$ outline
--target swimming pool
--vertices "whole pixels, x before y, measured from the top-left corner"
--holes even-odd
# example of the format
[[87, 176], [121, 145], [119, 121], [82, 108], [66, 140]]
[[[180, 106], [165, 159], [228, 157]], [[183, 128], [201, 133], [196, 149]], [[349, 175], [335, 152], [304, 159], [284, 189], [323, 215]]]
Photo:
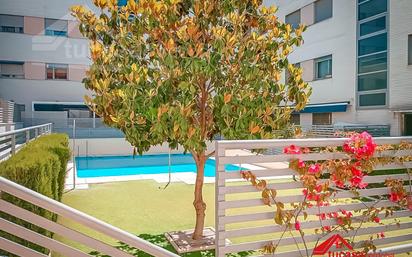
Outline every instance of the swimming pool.
[[[134, 156], [112, 156], [90, 157], [76, 157], [77, 176], [81, 178], [103, 177], [110, 176], [123, 176], [130, 175], [153, 174], [169, 173], [169, 154], [157, 154], [153, 155]], [[171, 172], [175, 173], [180, 172], [196, 172], [196, 167], [195, 162], [190, 154], [171, 154]], [[208, 159], [205, 166], [205, 177], [215, 177], [215, 160], [211, 159]], [[241, 168], [235, 165], [226, 165], [225, 168], [228, 171], [239, 171]]]

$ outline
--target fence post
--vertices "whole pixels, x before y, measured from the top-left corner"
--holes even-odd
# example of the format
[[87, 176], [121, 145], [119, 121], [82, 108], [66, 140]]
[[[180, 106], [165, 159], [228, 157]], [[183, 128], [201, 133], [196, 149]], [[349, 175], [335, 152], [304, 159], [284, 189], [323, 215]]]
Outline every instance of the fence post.
[[36, 128], [34, 129], [35, 133], [34, 137], [37, 138], [39, 136], [39, 132], [38, 128]]
[[14, 155], [16, 152], [16, 134], [12, 134], [14, 135], [11, 135], [11, 155]]
[[27, 130], [26, 133], [26, 142], [27, 144], [30, 140], [30, 130]]

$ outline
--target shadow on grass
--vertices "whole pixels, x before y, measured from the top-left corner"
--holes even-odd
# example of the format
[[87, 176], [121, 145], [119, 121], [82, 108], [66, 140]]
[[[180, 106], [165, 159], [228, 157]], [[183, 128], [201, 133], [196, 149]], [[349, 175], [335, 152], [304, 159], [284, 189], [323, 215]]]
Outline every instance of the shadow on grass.
[[[163, 234], [154, 235], [148, 234], [140, 234], [139, 237], [143, 239], [161, 247], [169, 251], [176, 253], [173, 247], [167, 240]], [[133, 256], [144, 257], [152, 257], [152, 255], [146, 253], [140, 250], [121, 242], [115, 247], [117, 248], [133, 255]], [[203, 251], [183, 254], [179, 256], [188, 257], [214, 257], [215, 255], [214, 250], [209, 250], [207, 251]], [[252, 255], [253, 251], [246, 251], [242, 252], [226, 255], [232, 257], [246, 257]], [[94, 256], [101, 257], [109, 257], [96, 251], [89, 253]]]

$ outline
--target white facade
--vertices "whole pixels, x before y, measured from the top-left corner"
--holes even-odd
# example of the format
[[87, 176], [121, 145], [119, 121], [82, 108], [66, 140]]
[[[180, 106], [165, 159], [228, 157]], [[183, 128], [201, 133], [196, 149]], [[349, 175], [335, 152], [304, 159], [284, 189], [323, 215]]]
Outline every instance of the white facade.
[[[343, 112], [332, 112], [331, 124], [342, 123], [390, 125], [392, 135], [406, 134], [405, 123], [412, 125], [412, 65], [408, 65], [408, 35], [412, 35], [412, 0], [388, 0], [386, 29], [388, 34], [387, 67], [388, 79], [387, 83], [386, 102], [384, 106], [360, 107], [357, 88], [358, 74], [357, 68], [358, 16], [358, 3], [366, 0], [332, 0], [332, 16], [317, 23], [315, 6], [319, 0], [265, 0], [264, 5], [275, 5], [279, 7], [278, 17], [285, 20], [285, 16], [298, 10], [301, 23], [309, 25], [304, 35], [304, 44], [293, 52], [289, 59], [293, 63], [299, 63], [304, 71], [303, 78], [311, 84], [313, 92], [309, 103], [313, 104], [348, 103], [347, 110]], [[8, 77], [0, 76], [0, 98], [13, 101], [25, 105], [26, 115], [31, 117], [34, 104], [60, 102], [78, 104], [83, 102], [83, 96], [88, 94], [81, 82], [87, 68], [90, 64], [88, 41], [82, 37], [77, 29], [77, 24], [69, 12], [70, 5], [81, 4], [93, 9], [92, 0], [12, 0], [0, 0], [0, 27], [1, 25], [1, 15], [15, 15], [21, 17], [24, 25], [21, 33], [0, 32], [0, 63], [17, 63], [23, 66], [24, 76]], [[332, 56], [332, 65], [331, 76], [323, 79], [315, 79], [315, 59], [327, 56]], [[67, 21], [67, 36], [47, 36], [45, 19], [54, 19]], [[64, 64], [67, 71], [67, 78], [62, 80], [47, 79], [46, 70], [47, 64]], [[301, 113], [300, 124], [305, 127], [314, 125], [314, 113]]]
[[[23, 28], [22, 33], [10, 33], [0, 29], [0, 63], [16, 63], [23, 66], [24, 76], [11, 78], [9, 74], [5, 74], [0, 70], [0, 98], [14, 101], [25, 106], [25, 112], [27, 116], [33, 116], [33, 103], [51, 103], [56, 102], [82, 103], [84, 95], [88, 93], [81, 82], [90, 63], [88, 40], [82, 37], [78, 30], [76, 21], [70, 14], [69, 8], [73, 5], [81, 4], [93, 8], [92, 0], [75, 1], [71, 0], [38, 0], [34, 1], [28, 0], [0, 0], [0, 15], [10, 15], [23, 20]], [[53, 19], [58, 22], [63, 21], [66, 27], [66, 35], [60, 36], [46, 35], [47, 24], [46, 19]], [[63, 65], [66, 69], [66, 79], [47, 79], [46, 68], [48, 64]], [[0, 16], [0, 26], [9, 25], [2, 21]]]
[[[283, 21], [287, 15], [300, 9], [300, 22], [309, 26], [303, 35], [304, 39], [304, 44], [293, 52], [290, 58], [291, 63], [299, 63], [303, 71], [303, 78], [314, 88], [309, 104], [317, 104], [341, 102], [350, 102], [346, 112], [332, 112], [332, 124], [342, 122], [375, 125], [391, 125], [391, 135], [401, 135], [406, 133], [404, 118], [412, 113], [412, 65], [408, 65], [408, 35], [412, 34], [412, 0], [388, 0], [386, 31], [388, 35], [388, 58], [387, 65], [388, 73], [386, 106], [360, 107], [357, 89], [357, 78], [358, 19], [357, 15], [358, 9], [358, 3], [365, 0], [333, 0], [332, 17], [315, 23], [315, 5], [317, 1], [311, 0], [266, 0], [265, 5], [275, 5], [279, 8], [278, 15]], [[332, 55], [332, 74], [330, 78], [316, 80], [314, 76], [315, 72], [314, 59], [328, 55]], [[300, 118], [300, 125], [305, 126], [312, 126], [312, 113], [301, 113]]]

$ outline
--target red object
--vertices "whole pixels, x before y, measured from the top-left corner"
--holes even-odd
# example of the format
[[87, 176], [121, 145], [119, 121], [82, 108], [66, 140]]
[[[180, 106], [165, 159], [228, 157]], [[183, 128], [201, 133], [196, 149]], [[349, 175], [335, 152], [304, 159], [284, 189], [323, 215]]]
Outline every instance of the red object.
[[296, 221], [295, 225], [295, 229], [298, 231], [300, 231], [301, 230], [300, 223], [299, 221]]
[[333, 245], [337, 246], [336, 247], [336, 248], [340, 248], [344, 245], [345, 246], [350, 250], [353, 250], [353, 247], [343, 238], [339, 235], [337, 234], [332, 236], [324, 242], [316, 247], [315, 249], [314, 247], [313, 255], [322, 255], [326, 254]]

